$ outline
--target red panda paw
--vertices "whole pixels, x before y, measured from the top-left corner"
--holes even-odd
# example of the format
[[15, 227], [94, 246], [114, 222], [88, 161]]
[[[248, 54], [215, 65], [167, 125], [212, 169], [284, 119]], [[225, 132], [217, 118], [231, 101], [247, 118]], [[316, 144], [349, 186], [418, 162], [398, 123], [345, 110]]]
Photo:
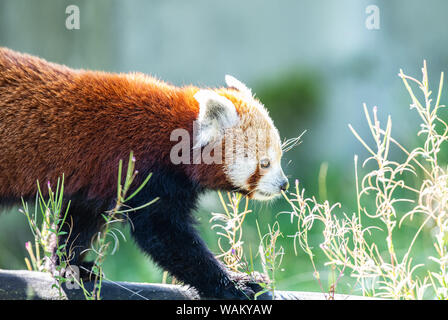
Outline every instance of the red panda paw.
[[271, 282], [268, 277], [263, 274], [256, 272], [250, 274], [230, 271], [229, 274], [232, 282], [235, 284], [236, 290], [239, 290], [242, 297], [242, 299], [257, 300], [272, 300], [272, 294], [265, 287]]

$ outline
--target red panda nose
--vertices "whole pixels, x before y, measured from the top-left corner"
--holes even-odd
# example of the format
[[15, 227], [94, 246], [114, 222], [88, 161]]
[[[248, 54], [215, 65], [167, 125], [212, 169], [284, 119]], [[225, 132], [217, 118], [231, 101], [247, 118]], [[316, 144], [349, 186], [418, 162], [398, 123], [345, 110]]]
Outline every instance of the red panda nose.
[[289, 184], [288, 180], [286, 180], [280, 185], [280, 189], [283, 191], [285, 191], [289, 188]]

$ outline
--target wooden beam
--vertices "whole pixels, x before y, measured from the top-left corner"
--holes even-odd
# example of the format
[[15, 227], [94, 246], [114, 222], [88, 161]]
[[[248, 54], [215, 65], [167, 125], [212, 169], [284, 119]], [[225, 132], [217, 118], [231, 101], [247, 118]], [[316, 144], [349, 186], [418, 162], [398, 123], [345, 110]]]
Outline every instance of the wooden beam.
[[[0, 300], [84, 300], [85, 296], [81, 288], [77, 288], [76, 283], [63, 283], [61, 291], [55, 286], [56, 282], [50, 274], [40, 272], [16, 270], [0, 270]], [[126, 282], [115, 282], [104, 280], [102, 284], [101, 295], [103, 300], [186, 300], [199, 299], [197, 293], [193, 290], [185, 286], [162, 284], [136, 283]], [[322, 300], [329, 298], [321, 293], [289, 291], [275, 291], [275, 300]], [[342, 300], [367, 299], [363, 297], [335, 294], [335, 300]], [[267, 293], [258, 298], [261, 300], [272, 300], [272, 293]], [[85, 287], [88, 291], [92, 291], [92, 283], [86, 283]]]

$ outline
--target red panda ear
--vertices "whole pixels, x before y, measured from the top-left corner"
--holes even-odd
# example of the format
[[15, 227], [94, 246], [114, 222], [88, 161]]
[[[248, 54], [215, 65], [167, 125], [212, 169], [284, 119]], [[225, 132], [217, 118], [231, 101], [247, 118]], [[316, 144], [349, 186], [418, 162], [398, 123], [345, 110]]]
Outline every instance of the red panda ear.
[[225, 129], [232, 127], [238, 123], [239, 119], [236, 109], [233, 103], [228, 99], [211, 90], [199, 90], [193, 97], [199, 102], [199, 112], [197, 120], [199, 127], [199, 133], [197, 137], [197, 141], [196, 146], [203, 146], [215, 140], [220, 140]]
[[243, 83], [234, 77], [230, 75], [225, 75], [225, 81], [228, 87], [230, 88], [234, 88], [244, 94], [250, 97], [252, 97], [252, 94], [251, 89], [250, 89]]

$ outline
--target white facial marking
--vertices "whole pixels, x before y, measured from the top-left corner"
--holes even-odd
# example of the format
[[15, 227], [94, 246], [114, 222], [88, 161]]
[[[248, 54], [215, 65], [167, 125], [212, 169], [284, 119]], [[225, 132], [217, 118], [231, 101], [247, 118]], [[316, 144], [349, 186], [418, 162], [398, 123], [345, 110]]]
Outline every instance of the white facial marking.
[[234, 185], [247, 190], [249, 186], [247, 182], [251, 176], [256, 170], [258, 164], [256, 160], [242, 157], [237, 157], [234, 162], [229, 165], [227, 173], [230, 179]]

